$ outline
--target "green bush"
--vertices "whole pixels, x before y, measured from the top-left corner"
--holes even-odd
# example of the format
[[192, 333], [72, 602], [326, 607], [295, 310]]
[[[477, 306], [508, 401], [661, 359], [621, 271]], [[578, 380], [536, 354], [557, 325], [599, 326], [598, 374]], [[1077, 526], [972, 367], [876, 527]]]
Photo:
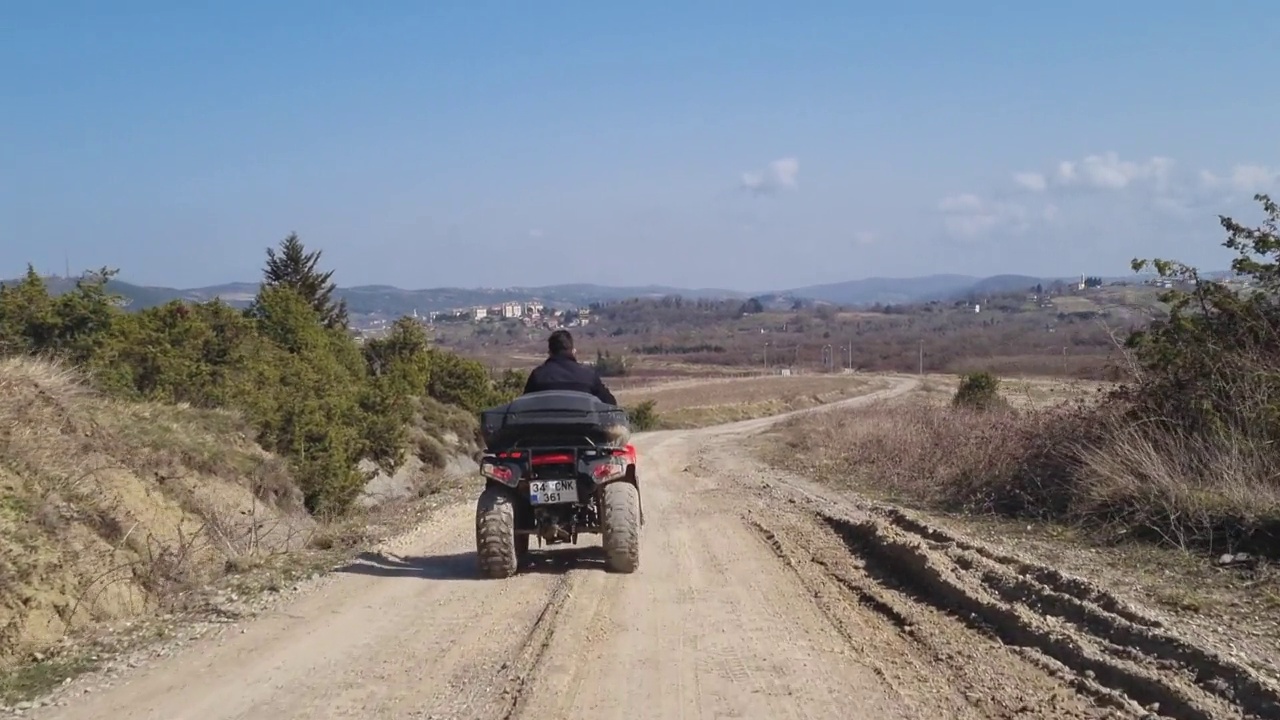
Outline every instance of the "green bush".
[[645, 400], [632, 407], [625, 408], [633, 431], [645, 431], [657, 429], [660, 423], [660, 418], [655, 409], [655, 400]]
[[986, 410], [1007, 406], [1005, 399], [999, 394], [1000, 380], [997, 376], [985, 371], [974, 371], [961, 376], [959, 386], [952, 400], [953, 406], [958, 407]]
[[594, 366], [596, 370], [601, 377], [622, 377], [628, 375], [630, 371], [629, 365], [625, 356], [614, 356], [607, 351], [597, 351], [597, 356]]
[[1257, 228], [1248, 228], [1227, 217], [1219, 218], [1229, 237], [1222, 245], [1236, 253], [1231, 268], [1243, 282], [1235, 286], [1202, 277], [1195, 268], [1169, 260], [1134, 261], [1134, 270], [1154, 269], [1159, 277], [1175, 284], [1161, 299], [1170, 306], [1168, 317], [1154, 322], [1145, 330], [1131, 334], [1127, 344], [1135, 364], [1135, 379], [1120, 395], [1133, 404], [1135, 413], [1144, 418], [1159, 418], [1196, 432], [1229, 435], [1268, 445], [1280, 440], [1280, 219], [1280, 208], [1266, 195], [1256, 195], [1268, 218]]

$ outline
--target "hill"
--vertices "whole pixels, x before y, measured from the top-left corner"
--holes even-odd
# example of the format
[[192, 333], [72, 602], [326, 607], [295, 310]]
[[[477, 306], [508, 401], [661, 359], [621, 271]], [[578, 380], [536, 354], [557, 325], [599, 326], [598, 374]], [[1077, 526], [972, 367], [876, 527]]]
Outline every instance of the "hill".
[[538, 301], [554, 307], [581, 307], [596, 302], [625, 299], [679, 295], [692, 298], [746, 298], [749, 294], [725, 289], [688, 289], [654, 285], [613, 287], [590, 284], [567, 284], [562, 285], [498, 288], [461, 288], [457, 287], [408, 290], [382, 285], [360, 286], [337, 289], [336, 294], [347, 301], [349, 310], [354, 314], [373, 314], [393, 316], [465, 307], [521, 301]]
[[[480, 305], [488, 305], [511, 301], [539, 301], [552, 306], [585, 306], [594, 302], [675, 295], [693, 298], [748, 298], [748, 293], [723, 289], [690, 289], [656, 285], [611, 287], [591, 284], [567, 284], [561, 285], [500, 288], [474, 288], [446, 287], [411, 290], [385, 285], [369, 285], [338, 288], [334, 294], [347, 301], [350, 312], [360, 315], [374, 314], [396, 316]], [[174, 300], [202, 302], [218, 298], [237, 308], [247, 306], [258, 291], [257, 283], [236, 282], [196, 288], [177, 288], [139, 285], [112, 278], [107, 284], [108, 292], [124, 297], [129, 310], [139, 310], [161, 305]], [[58, 295], [73, 289], [76, 278], [48, 276], [43, 279], [51, 294]], [[3, 285], [17, 284], [19, 279], [0, 280]]]
[[976, 285], [981, 279], [972, 276], [943, 274], [910, 278], [890, 278], [878, 277], [805, 287], [792, 290], [788, 293], [798, 297], [843, 305], [856, 305], [880, 303], [888, 304], [947, 299]]
[[[572, 284], [494, 288], [443, 287], [408, 290], [386, 285], [367, 285], [338, 288], [334, 294], [346, 301], [351, 314], [389, 317], [503, 303], [537, 301], [553, 307], [582, 307], [593, 303], [635, 298], [655, 298], [677, 295], [690, 299], [735, 299], [760, 298], [768, 308], [785, 309], [796, 303], [820, 302], [854, 307], [878, 304], [904, 304], [963, 299], [967, 297], [1021, 291], [1039, 284], [1071, 282], [1076, 278], [1049, 278], [1012, 274], [981, 277], [953, 274], [941, 274], [918, 277], [895, 278], [877, 277], [791, 289], [751, 292], [714, 288], [685, 288], [657, 285], [631, 286], [608, 286], [593, 284]], [[129, 309], [138, 310], [161, 305], [176, 299], [198, 302], [219, 298], [236, 307], [246, 307], [258, 289], [257, 283], [238, 282], [188, 289], [138, 285], [112, 278], [107, 285], [109, 291], [125, 298]], [[55, 296], [72, 288], [75, 279], [47, 276], [46, 283]]]

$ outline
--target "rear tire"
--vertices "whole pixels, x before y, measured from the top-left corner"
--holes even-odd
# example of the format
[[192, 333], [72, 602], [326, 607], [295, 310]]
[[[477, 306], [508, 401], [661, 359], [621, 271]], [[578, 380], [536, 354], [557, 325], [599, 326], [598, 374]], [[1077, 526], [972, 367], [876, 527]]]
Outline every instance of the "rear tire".
[[639, 566], [639, 501], [638, 488], [629, 482], [617, 481], [603, 487], [601, 494], [602, 542], [606, 557], [606, 570], [619, 573], [633, 573]]
[[478, 564], [481, 575], [487, 578], [498, 579], [514, 576], [517, 569], [517, 549], [514, 510], [511, 495], [502, 489], [488, 485], [478, 500], [476, 516], [476, 535]]

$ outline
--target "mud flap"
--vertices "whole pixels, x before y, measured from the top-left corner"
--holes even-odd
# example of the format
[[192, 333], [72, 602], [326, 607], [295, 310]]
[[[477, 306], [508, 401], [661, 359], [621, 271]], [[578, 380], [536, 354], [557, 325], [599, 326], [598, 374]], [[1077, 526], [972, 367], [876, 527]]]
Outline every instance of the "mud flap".
[[643, 493], [640, 487], [639, 478], [634, 466], [630, 467], [628, 475], [629, 480], [634, 484], [637, 489], [637, 499], [639, 510], [639, 523], [642, 528], [645, 523], [645, 517], [643, 507]]

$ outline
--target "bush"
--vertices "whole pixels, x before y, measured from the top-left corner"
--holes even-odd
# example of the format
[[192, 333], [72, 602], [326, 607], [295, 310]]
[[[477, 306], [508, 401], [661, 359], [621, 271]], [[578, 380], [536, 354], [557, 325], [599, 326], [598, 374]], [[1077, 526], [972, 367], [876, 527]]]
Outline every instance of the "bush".
[[1007, 406], [1007, 402], [999, 394], [1000, 379], [991, 373], [984, 371], [974, 371], [961, 376], [959, 386], [953, 398], [952, 402], [955, 407], [963, 407], [984, 410]]
[[446, 404], [457, 405], [475, 413], [499, 403], [496, 390], [487, 370], [482, 363], [444, 352], [432, 350], [430, 354], [432, 371], [427, 390], [429, 396]]
[[629, 364], [624, 356], [613, 356], [607, 351], [598, 351], [596, 360], [594, 366], [598, 374], [602, 377], [622, 377], [628, 375], [630, 371]]
[[657, 429], [660, 423], [660, 418], [655, 409], [655, 400], [645, 400], [633, 407], [625, 408], [633, 431], [645, 431]]

